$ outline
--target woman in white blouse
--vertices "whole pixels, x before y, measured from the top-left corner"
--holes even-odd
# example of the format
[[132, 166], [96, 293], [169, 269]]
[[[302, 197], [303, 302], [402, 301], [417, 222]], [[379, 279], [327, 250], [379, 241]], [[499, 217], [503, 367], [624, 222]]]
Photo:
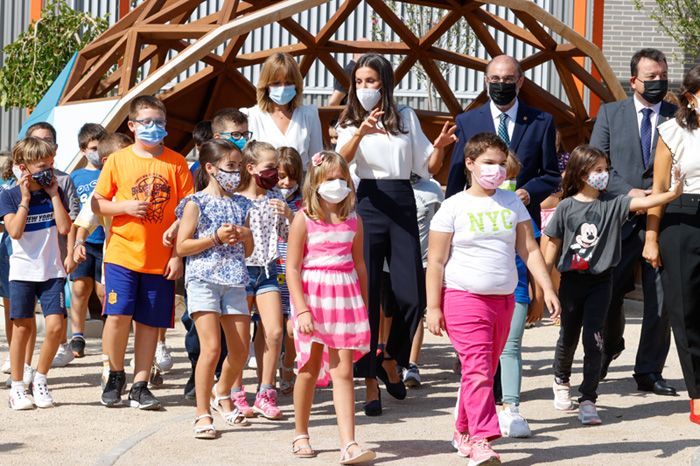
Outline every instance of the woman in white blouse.
[[687, 390], [690, 398], [690, 421], [700, 424], [700, 194], [700, 64], [686, 74], [679, 97], [680, 105], [675, 118], [658, 126], [659, 139], [654, 162], [653, 193], [668, 191], [673, 181], [671, 171], [673, 165], [679, 165], [682, 172], [686, 175], [683, 195], [665, 207], [650, 209], [647, 214], [647, 228], [643, 257], [654, 267], [661, 267], [664, 305], [668, 312]]
[[[405, 397], [406, 389], [396, 371], [396, 363], [407, 368], [412, 339], [425, 310], [425, 285], [417, 224], [415, 199], [409, 179], [412, 172], [425, 179], [438, 171], [442, 164], [445, 147], [456, 140], [454, 134], [456, 127], [448, 128], [448, 122], [432, 145], [425, 135], [415, 112], [409, 107], [397, 106], [393, 99], [394, 78], [391, 64], [381, 55], [367, 54], [360, 57], [352, 73], [347, 106], [339, 120], [337, 150], [349, 163], [353, 163], [360, 181], [357, 192], [357, 210], [363, 221], [365, 259], [368, 271], [368, 311], [372, 335], [370, 352], [356, 366], [356, 375], [365, 377], [367, 388], [364, 410], [367, 415], [379, 416], [382, 411], [377, 376], [383, 380], [390, 394], [399, 400]], [[400, 310], [393, 316], [391, 332], [384, 351], [378, 356], [377, 349], [380, 315], [380, 289], [382, 270], [385, 259], [389, 264], [392, 288]]]
[[257, 84], [257, 106], [247, 109], [248, 119], [248, 126], [253, 139], [269, 143], [276, 148], [286, 146], [295, 148], [301, 156], [305, 171], [309, 158], [323, 149], [321, 125], [317, 107], [309, 105], [302, 105], [303, 79], [297, 63], [291, 56], [285, 53], [274, 53], [264, 62]]

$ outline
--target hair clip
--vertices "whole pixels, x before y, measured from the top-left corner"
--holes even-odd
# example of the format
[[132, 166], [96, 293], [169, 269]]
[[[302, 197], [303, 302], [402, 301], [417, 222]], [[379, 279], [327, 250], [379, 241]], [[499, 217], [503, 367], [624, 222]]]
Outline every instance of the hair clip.
[[317, 167], [323, 162], [324, 158], [324, 154], [320, 152], [318, 152], [312, 156], [312, 166]]

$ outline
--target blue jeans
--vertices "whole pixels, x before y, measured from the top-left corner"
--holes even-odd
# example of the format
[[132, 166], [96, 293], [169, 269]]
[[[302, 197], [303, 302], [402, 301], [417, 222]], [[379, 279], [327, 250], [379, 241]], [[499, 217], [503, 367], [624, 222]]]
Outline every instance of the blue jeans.
[[520, 401], [521, 380], [522, 374], [522, 343], [528, 307], [528, 303], [515, 303], [515, 307], [512, 319], [508, 338], [503, 351], [500, 357], [502, 394], [502, 399], [504, 404], [515, 405], [519, 405]]

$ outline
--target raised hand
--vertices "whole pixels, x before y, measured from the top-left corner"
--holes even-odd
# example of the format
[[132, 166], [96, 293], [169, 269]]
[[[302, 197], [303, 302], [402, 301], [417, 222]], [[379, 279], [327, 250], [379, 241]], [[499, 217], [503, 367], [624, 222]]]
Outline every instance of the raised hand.
[[457, 141], [457, 137], [455, 133], [457, 129], [457, 126], [453, 124], [448, 120], [443, 126], [441, 132], [438, 136], [433, 143], [433, 147], [437, 149], [441, 149]]

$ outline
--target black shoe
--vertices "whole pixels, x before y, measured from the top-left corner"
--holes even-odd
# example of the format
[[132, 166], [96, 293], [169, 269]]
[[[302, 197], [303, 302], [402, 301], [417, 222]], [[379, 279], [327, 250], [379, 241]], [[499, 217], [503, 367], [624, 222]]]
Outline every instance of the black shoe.
[[378, 399], [367, 402], [364, 405], [364, 411], [366, 416], [380, 416], [382, 413], [381, 394], [381, 390], [377, 386], [378, 394]]
[[110, 371], [109, 376], [101, 397], [101, 402], [104, 406], [113, 407], [121, 404], [121, 395], [126, 384], [126, 376], [124, 371]]
[[186, 383], [184, 390], [184, 397], [188, 400], [196, 400], [195, 381], [194, 372], [193, 372]]
[[147, 382], [137, 382], [133, 384], [129, 393], [128, 398], [131, 406], [143, 410], [158, 410], [161, 408], [161, 404], [157, 398], [155, 398], [148, 388]]
[[669, 386], [660, 374], [634, 374], [634, 378], [637, 383], [638, 391], [652, 392], [658, 395], [667, 396], [677, 396], [677, 393], [674, 387]]
[[85, 356], [85, 349], [86, 343], [84, 337], [80, 336], [73, 336], [70, 342], [70, 346], [72, 352], [76, 358], [81, 358]]
[[601, 363], [600, 380], [604, 380], [607, 376], [610, 365], [612, 361], [616, 359], [620, 356], [621, 352], [619, 352], [613, 355], [609, 355], [603, 352]]
[[384, 383], [388, 393], [396, 399], [400, 400], [404, 400], [407, 394], [407, 390], [405, 385], [403, 381], [399, 377], [399, 382], [393, 383], [390, 382], [386, 371], [380, 363], [377, 369], [377, 377]]

